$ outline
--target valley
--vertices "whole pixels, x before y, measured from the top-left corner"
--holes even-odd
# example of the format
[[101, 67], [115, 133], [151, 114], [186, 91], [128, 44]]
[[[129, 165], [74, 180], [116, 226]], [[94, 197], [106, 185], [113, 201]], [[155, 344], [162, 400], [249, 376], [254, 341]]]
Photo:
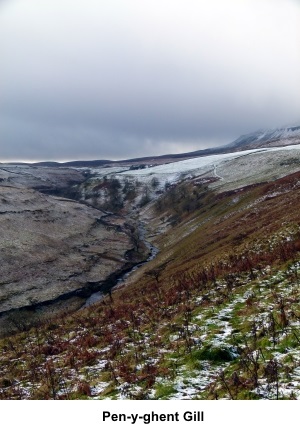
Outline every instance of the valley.
[[0, 309], [1, 359], [0, 398], [67, 399], [83, 398], [106, 399], [300, 399], [300, 309], [299, 304], [300, 210], [300, 146], [293, 135], [293, 145], [271, 146], [210, 155], [157, 165], [122, 163], [88, 167], [0, 165], [1, 233]]

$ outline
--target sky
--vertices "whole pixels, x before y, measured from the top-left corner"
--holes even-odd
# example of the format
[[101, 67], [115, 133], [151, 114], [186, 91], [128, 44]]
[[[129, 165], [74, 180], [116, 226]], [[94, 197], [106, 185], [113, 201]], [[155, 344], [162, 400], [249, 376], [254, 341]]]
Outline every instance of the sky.
[[191, 151], [230, 143], [240, 135], [261, 129], [300, 124], [300, 0], [0, 0], [0, 161], [21, 161], [117, 159]]

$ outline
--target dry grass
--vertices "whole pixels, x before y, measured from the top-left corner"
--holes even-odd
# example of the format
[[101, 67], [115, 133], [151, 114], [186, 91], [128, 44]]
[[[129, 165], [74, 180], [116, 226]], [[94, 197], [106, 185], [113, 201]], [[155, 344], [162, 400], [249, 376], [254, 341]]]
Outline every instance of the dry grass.
[[[298, 173], [269, 184], [263, 184], [219, 195], [208, 194], [204, 205], [189, 213], [183, 213], [181, 221], [165, 234], [157, 238], [161, 251], [156, 259], [143, 268], [137, 281], [115, 292], [100, 303], [85, 310], [35, 327], [30, 330], [2, 340], [1, 349], [0, 397], [4, 399], [39, 399], [108, 398], [173, 398], [183, 393], [194, 398], [292, 398], [300, 387], [295, 377], [299, 367], [299, 277], [300, 225], [300, 174]], [[293, 390], [288, 388], [287, 374], [297, 382]]]

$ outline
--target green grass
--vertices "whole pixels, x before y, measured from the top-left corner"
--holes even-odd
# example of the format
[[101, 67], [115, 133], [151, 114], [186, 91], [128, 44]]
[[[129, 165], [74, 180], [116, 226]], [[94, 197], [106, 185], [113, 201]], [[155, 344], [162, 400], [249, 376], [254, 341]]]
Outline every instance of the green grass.
[[173, 385], [168, 383], [157, 384], [155, 391], [155, 399], [157, 399], [161, 400], [166, 399], [176, 392], [176, 391]]

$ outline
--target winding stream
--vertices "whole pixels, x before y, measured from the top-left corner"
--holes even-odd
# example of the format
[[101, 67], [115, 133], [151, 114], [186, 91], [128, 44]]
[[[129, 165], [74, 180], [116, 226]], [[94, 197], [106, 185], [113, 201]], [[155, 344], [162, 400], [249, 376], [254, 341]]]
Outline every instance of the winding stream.
[[103, 299], [110, 292], [116, 289], [125, 283], [126, 281], [132, 274], [134, 272], [148, 262], [153, 260], [157, 255], [159, 253], [159, 249], [152, 244], [152, 243], [145, 239], [146, 233], [145, 223], [140, 222], [138, 229], [139, 233], [139, 237], [149, 251], [149, 257], [144, 261], [139, 263], [134, 266], [126, 273], [117, 279], [116, 283], [110, 288], [109, 292], [99, 291], [95, 293], [91, 294], [91, 295], [86, 301], [82, 308], [88, 307]]

